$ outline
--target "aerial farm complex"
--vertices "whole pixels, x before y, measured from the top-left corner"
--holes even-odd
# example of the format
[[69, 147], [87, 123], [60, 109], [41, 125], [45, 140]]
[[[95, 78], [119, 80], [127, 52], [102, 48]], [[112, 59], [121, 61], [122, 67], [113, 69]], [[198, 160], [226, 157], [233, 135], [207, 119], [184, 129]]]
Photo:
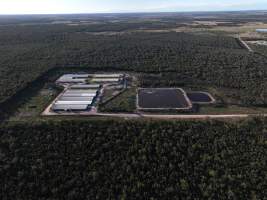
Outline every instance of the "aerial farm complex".
[[64, 91], [56, 99], [52, 104], [50, 110], [56, 112], [62, 111], [63, 112], [86, 111], [91, 110], [97, 101], [99, 96], [100, 96], [101, 92], [106, 85], [116, 85], [121, 84], [124, 79], [124, 74], [67, 74], [62, 76], [55, 82], [59, 85], [64, 86]]
[[[98, 73], [100, 74], [67, 74], [63, 75], [57, 79], [56, 84], [63, 87], [63, 90], [44, 112], [43, 115], [97, 115], [101, 114], [99, 107], [107, 102], [117, 98], [120, 99], [122, 94], [127, 91], [127, 89], [132, 88], [131, 84], [127, 82], [130, 77], [128, 74], [121, 73], [117, 74], [108, 73], [104, 74]], [[153, 112], [173, 112], [171, 111], [180, 112], [192, 112], [195, 104], [201, 105], [206, 104], [211, 104], [215, 103], [215, 99], [208, 93], [204, 92], [187, 92], [181, 88], [142, 88], [136, 87], [134, 96], [135, 108], [132, 114], [139, 114]]]

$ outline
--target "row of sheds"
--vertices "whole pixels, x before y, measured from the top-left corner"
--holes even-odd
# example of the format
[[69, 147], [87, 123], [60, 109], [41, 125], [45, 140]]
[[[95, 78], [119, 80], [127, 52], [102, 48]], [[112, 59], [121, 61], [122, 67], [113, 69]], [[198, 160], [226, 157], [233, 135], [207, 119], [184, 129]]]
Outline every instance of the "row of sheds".
[[100, 85], [96, 84], [81, 84], [79, 85], [73, 85], [68, 88], [56, 101], [52, 106], [52, 110], [55, 111], [84, 111], [89, 109], [92, 105], [94, 101], [98, 94], [100, 87]]

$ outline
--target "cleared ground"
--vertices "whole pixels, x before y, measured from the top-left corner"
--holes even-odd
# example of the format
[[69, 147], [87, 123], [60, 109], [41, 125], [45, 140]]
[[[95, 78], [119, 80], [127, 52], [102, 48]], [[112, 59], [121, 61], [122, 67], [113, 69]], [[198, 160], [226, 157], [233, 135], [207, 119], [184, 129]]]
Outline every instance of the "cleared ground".
[[[134, 113], [136, 109], [136, 88], [129, 88], [127, 89], [119, 95], [110, 101], [109, 101], [103, 105], [100, 106], [99, 109], [100, 112], [109, 112], [114, 113], [123, 112], [130, 113]], [[104, 96], [108, 94], [105, 94], [106, 90], [104, 93]], [[107, 93], [109, 92], [111, 91], [107, 91]]]

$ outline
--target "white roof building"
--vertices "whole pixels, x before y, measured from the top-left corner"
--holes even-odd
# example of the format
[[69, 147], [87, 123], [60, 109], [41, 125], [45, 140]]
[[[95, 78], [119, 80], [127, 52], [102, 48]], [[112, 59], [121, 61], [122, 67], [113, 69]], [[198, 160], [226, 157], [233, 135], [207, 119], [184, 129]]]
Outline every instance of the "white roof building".
[[70, 97], [62, 96], [57, 100], [62, 101], [93, 101], [94, 97], [93, 96], [91, 97]]
[[61, 96], [63, 97], [95, 97], [96, 95], [96, 93], [66, 93]]
[[99, 90], [91, 89], [86, 89], [82, 90], [76, 89], [69, 89], [64, 93], [97, 93], [98, 91]]
[[66, 74], [62, 76], [57, 80], [57, 82], [64, 83], [85, 83], [89, 76], [88, 74]]
[[97, 83], [108, 83], [115, 82], [113, 83], [117, 82], [116, 83], [120, 81], [122, 79], [118, 78], [92, 78], [91, 81]]
[[267, 29], [256, 29], [256, 32], [263, 33], [267, 33]]
[[68, 105], [54, 104], [51, 109], [54, 111], [84, 111], [88, 109], [88, 105]]
[[123, 77], [123, 74], [93, 74], [92, 77], [95, 78], [119, 78]]
[[55, 105], [91, 105], [93, 101], [92, 100], [88, 101], [64, 101], [58, 100], [60, 101], [56, 101]]
[[78, 84], [70, 86], [70, 89], [96, 89], [100, 88], [100, 84]]

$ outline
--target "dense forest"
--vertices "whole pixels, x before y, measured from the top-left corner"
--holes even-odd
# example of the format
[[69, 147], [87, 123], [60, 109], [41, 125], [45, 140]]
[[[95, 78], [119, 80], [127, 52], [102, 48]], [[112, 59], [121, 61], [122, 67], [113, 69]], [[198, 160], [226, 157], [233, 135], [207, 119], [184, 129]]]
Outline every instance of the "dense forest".
[[[103, 70], [112, 68], [115, 69], [156, 73], [171, 72], [161, 84], [163, 86], [175, 85], [183, 82], [190, 84], [200, 84], [226, 88], [236, 89], [238, 91], [236, 95], [243, 100], [242, 104], [249, 105], [265, 105], [267, 93], [266, 90], [266, 67], [267, 59], [262, 56], [257, 54], [249, 53], [233, 38], [220, 35], [208, 34], [195, 34], [170, 32], [164, 33], [156, 33], [136, 32], [130, 30], [141, 27], [140, 23], [132, 27], [128, 25], [124, 27], [124, 23], [108, 23], [103, 25], [72, 26], [59, 24], [58, 25], [4, 26], [0, 26], [0, 102], [15, 94], [19, 90], [23, 88], [49, 69], [57, 67], [84, 67], [85, 69], [96, 68]], [[153, 28], [143, 22], [144, 27]], [[144, 85], [149, 85], [149, 82], [144, 82]]]
[[0, 200], [15, 199], [118, 199], [265, 199], [267, 195], [267, 164], [267, 146], [266, 121], [259, 119], [249, 121], [236, 124], [216, 121], [199, 122], [183, 121], [178, 122], [168, 121], [84, 121], [47, 122], [33, 125], [29, 124], [21, 124], [0, 126]]
[[[13, 199], [29, 200], [42, 199], [145, 199], [266, 199], [267, 193], [267, 123], [266, 119], [252, 119], [242, 122], [200, 121], [179, 121], [121, 120], [95, 119], [41, 118], [34, 122], [8, 122], [0, 123], [0, 199], [6, 200]], [[51, 84], [61, 73], [70, 72], [96, 70], [117, 70], [136, 73], [140, 87], [167, 87], [202, 88], [215, 87], [229, 92], [229, 96], [240, 101], [243, 106], [266, 106], [267, 96], [267, 66], [266, 49], [253, 47], [260, 53], [249, 53], [235, 38], [209, 32], [187, 33], [169, 31], [189, 22], [193, 22], [197, 16], [204, 20], [209, 20], [214, 14], [201, 13], [187, 14], [156, 14], [111, 15], [107, 16], [94, 15], [44, 16], [0, 16], [0, 121], [4, 114], [13, 112], [20, 103], [19, 99], [26, 99], [46, 84]], [[229, 26], [251, 21], [266, 21], [266, 15], [249, 13], [222, 13], [217, 13], [218, 21], [230, 22]], [[121, 99], [109, 102], [109, 106], [103, 107], [103, 111], [127, 109], [128, 113], [133, 111], [135, 92], [131, 90], [122, 94]], [[60, 23], [61, 20], [71, 20], [70, 24]], [[15, 94], [16, 98], [9, 99]]]

